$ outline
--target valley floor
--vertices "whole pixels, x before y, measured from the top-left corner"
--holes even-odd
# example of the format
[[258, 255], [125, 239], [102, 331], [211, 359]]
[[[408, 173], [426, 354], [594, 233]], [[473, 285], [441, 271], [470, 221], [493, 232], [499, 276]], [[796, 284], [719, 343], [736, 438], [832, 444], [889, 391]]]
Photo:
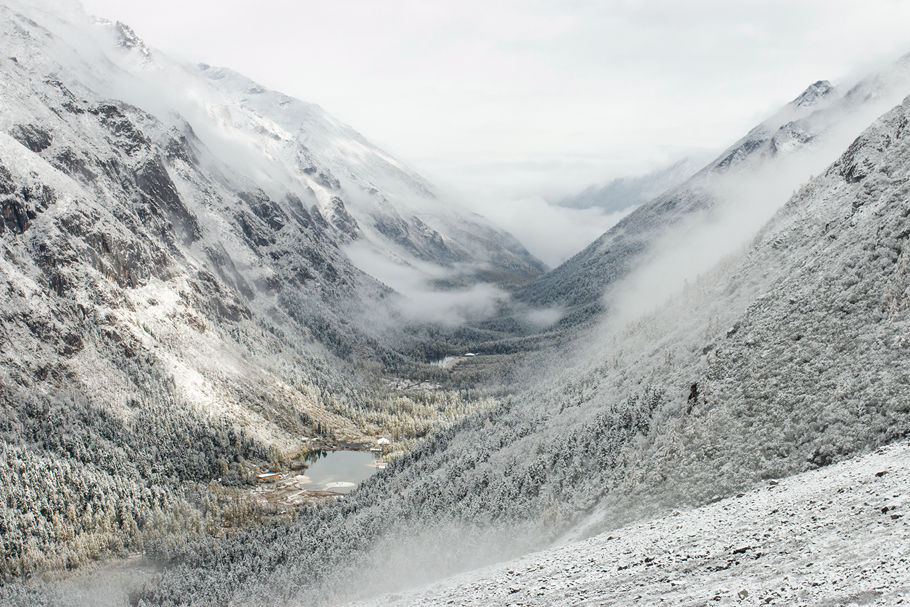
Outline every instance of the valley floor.
[[910, 604], [910, 442], [902, 442], [848, 461], [767, 484], [748, 493], [697, 508], [672, 514], [500, 565], [463, 574], [429, 587], [368, 600], [360, 606], [449, 605], [796, 605], [817, 606]]

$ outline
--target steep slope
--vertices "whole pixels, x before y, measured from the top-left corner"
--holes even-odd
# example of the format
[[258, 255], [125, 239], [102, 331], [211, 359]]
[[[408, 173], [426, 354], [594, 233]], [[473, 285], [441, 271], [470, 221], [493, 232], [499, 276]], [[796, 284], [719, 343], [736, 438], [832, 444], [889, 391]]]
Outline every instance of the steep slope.
[[531, 388], [493, 410], [476, 415], [441, 433], [367, 483], [345, 502], [302, 517], [286, 529], [254, 532], [215, 547], [199, 546], [182, 554], [173, 568], [144, 595], [152, 603], [168, 604], [172, 597], [192, 597], [186, 601], [255, 603], [263, 598], [323, 603], [418, 585], [454, 571], [501, 560], [562, 537], [578, 537], [615, 528], [661, 512], [740, 491], [764, 479], [777, 478], [819, 467], [909, 435], [910, 413], [905, 396], [910, 369], [906, 338], [910, 317], [907, 217], [910, 213], [910, 107], [909, 98], [866, 130], [831, 167], [798, 191], [745, 250], [723, 262], [657, 312], [629, 325], [605, 324], [568, 349], [552, 366], [527, 370]]
[[466, 408], [459, 394], [415, 403], [409, 395], [380, 381], [382, 371], [407, 362], [362, 315], [365, 308], [396, 322], [393, 291], [355, 266], [345, 249], [353, 242], [363, 242], [406, 267], [438, 266], [452, 284], [474, 285], [487, 277], [508, 286], [537, 274], [539, 266], [516, 242], [475, 217], [464, 218], [437, 199], [421, 179], [318, 108], [266, 90], [228, 71], [179, 65], [147, 48], [125, 25], [95, 22], [70, 1], [29, 3], [0, 1], [0, 240], [0, 537], [0, 579], [42, 568], [71, 566], [123, 547], [133, 548], [157, 539], [219, 532], [225, 511], [238, 508], [236, 494], [225, 495], [223, 485], [239, 485], [255, 467], [299, 451], [307, 437], [352, 438], [396, 430], [402, 410], [410, 412], [403, 440], [425, 433], [436, 415], [445, 418]]
[[[590, 320], [612, 304], [603, 301], [627, 286], [618, 284], [634, 270], [649, 264], [666, 264], [674, 257], [690, 257], [688, 272], [681, 268], [664, 269], [662, 280], [680, 288], [684, 279], [692, 279], [710, 266], [696, 264], [691, 251], [699, 246], [712, 248], [707, 258], [716, 260], [718, 247], [732, 252], [782, 205], [796, 187], [828, 165], [871, 121], [910, 92], [910, 56], [906, 56], [888, 68], [864, 78], [849, 88], [839, 90], [826, 81], [816, 82], [770, 118], [761, 123], [686, 182], [638, 208], [577, 255], [522, 289], [517, 299], [535, 307], [562, 306], [566, 315], [563, 326]], [[713, 242], [698, 242], [699, 232], [709, 225], [732, 216], [737, 222], [726, 236], [721, 235]]]
[[[187, 122], [172, 116], [170, 125], [129, 103], [103, 97], [77, 78], [83, 66], [70, 63], [97, 61], [95, 72], [103, 74], [101, 59], [71, 46], [34, 21], [3, 6], [5, 48], [15, 55], [4, 58], [2, 140], [4, 191], [4, 277], [9, 297], [3, 310], [9, 345], [3, 370], [15, 379], [9, 386], [76, 374], [77, 384], [109, 396], [123, 375], [115, 363], [99, 367], [98, 355], [150, 356], [172, 374], [179, 390], [208, 392], [204, 376], [236, 368], [237, 382], [223, 382], [229, 391], [249, 382], [277, 392], [281, 383], [256, 377], [256, 369], [268, 370], [267, 360], [283, 351], [293, 360], [305, 356], [301, 375], [330, 377], [321, 349], [326, 345], [343, 355], [367, 341], [361, 332], [344, 328], [343, 315], [355, 308], [360, 296], [381, 298], [386, 289], [351, 265], [340, 249], [336, 233], [316, 209], [307, 207], [289, 191], [279, 202], [217, 161]], [[247, 357], [261, 358], [260, 366], [220, 364]], [[267, 330], [276, 341], [253, 337]], [[259, 340], [263, 346], [251, 349], [243, 342]], [[197, 394], [194, 405], [203, 406], [205, 394]], [[70, 74], [69, 84], [56, 77]], [[281, 330], [296, 333], [282, 339]], [[210, 354], [221, 351], [221, 362]]]
[[281, 213], [249, 183], [221, 182], [202, 166], [207, 152], [187, 124], [169, 127], [135, 106], [101, 97], [76, 81], [66, 84], [56, 77], [71, 73], [50, 52], [60, 41], [35, 22], [1, 6], [5, 50], [0, 81], [0, 180], [2, 187], [0, 350], [0, 437], [3, 447], [2, 576], [21, 574], [37, 567], [76, 565], [83, 560], [179, 530], [192, 534], [217, 529], [221, 506], [204, 506], [203, 491], [192, 486], [220, 477], [228, 484], [246, 475], [245, 460], [264, 461], [272, 448], [287, 450], [321, 426], [354, 433], [354, 423], [338, 415], [330, 399], [357, 400], [358, 380], [318, 342], [329, 343], [314, 320], [337, 332], [336, 346], [349, 348], [365, 340], [354, 332], [341, 333], [338, 313], [358, 291], [382, 294], [383, 288], [350, 265], [325, 230], [309, 227], [316, 220], [304, 209], [292, 217]]
[[[124, 24], [92, 21], [71, 2], [21, 3], [11, 0], [2, 4], [4, 46], [1, 127], [5, 171], [4, 236], [7, 287], [14, 295], [5, 309], [9, 329], [35, 323], [29, 297], [47, 298], [52, 307], [42, 322], [55, 330], [22, 329], [4, 369], [26, 382], [47, 374], [46, 368], [73, 368], [82, 363], [58, 359], [86, 356], [84, 318], [102, 318], [114, 328], [101, 334], [121, 345], [99, 347], [99, 351], [166, 348], [168, 373], [199, 401], [222, 401], [223, 394], [198, 394], [243, 386], [261, 395], [287, 391], [290, 384], [319, 385], [334, 396], [348, 391], [351, 371], [335, 358], [374, 365], [401, 358], [376, 339], [376, 326], [357, 321], [366, 305], [394, 317], [397, 309], [382, 310], [394, 294], [353, 265], [346, 248], [356, 241], [419, 275], [428, 266], [435, 282], [457, 287], [489, 279], [506, 286], [526, 281], [541, 268], [514, 239], [490, 227], [478, 216], [465, 217], [438, 198], [424, 180], [316, 106], [269, 91], [228, 70], [178, 64], [150, 49]], [[82, 378], [98, 385], [118, 375], [116, 363], [102, 370], [90, 362]], [[290, 365], [300, 369], [265, 377], [256, 372]], [[208, 376], [224, 372], [223, 367], [237, 370], [213, 387]], [[246, 362], [224, 366], [211, 353]], [[107, 309], [129, 305], [129, 314]], [[240, 405], [236, 417], [248, 415]]]
[[621, 605], [639, 604], [792, 605], [897, 605], [910, 598], [910, 507], [905, 488], [910, 479], [910, 445], [904, 442], [842, 463], [791, 477], [715, 503], [627, 526], [599, 536], [456, 577], [429, 588], [371, 599], [357, 605], [513, 605], [558, 606], [572, 604]]
[[[540, 273], [542, 266], [512, 236], [495, 229], [480, 217], [461, 213], [456, 205], [439, 197], [428, 182], [317, 106], [265, 89], [251, 80], [229, 70], [202, 65], [186, 66], [150, 59], [142, 63], [141, 76], [160, 85], [177, 80], [188, 94], [168, 101], [191, 118], [196, 131], [204, 132], [216, 150], [227, 141], [235, 147], [232, 153], [253, 153], [258, 162], [252, 166], [235, 164], [233, 157], [222, 158], [234, 168], [246, 171], [252, 179], [292, 190], [322, 215], [348, 241], [367, 241], [378, 254], [397, 259], [416, 269], [414, 261], [431, 263], [450, 269], [461, 284], [491, 277], [508, 286], [522, 284]], [[114, 29], [125, 30], [123, 24], [114, 24]]]

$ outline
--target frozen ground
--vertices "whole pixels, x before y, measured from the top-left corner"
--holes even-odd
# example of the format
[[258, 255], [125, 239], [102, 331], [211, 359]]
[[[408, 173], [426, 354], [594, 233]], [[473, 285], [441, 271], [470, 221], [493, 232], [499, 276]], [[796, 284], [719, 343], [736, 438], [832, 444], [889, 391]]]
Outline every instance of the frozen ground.
[[744, 605], [804, 605], [808, 606], [889, 605], [910, 604], [910, 443], [903, 442], [846, 462], [794, 476], [706, 506], [672, 514], [490, 568], [467, 573], [423, 589], [374, 598], [359, 605]]

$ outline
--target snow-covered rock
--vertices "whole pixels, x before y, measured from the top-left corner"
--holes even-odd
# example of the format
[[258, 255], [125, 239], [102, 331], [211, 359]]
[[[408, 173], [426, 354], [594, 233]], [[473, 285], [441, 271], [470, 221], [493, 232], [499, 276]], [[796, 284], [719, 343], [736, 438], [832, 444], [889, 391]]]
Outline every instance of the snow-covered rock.
[[[227, 69], [180, 64], [144, 44], [127, 25], [89, 18], [75, 2], [6, 0], [0, 4], [3, 56], [0, 60], [0, 179], [4, 196], [0, 232], [4, 269], [0, 282], [7, 290], [2, 368], [11, 385], [31, 386], [33, 381], [112, 395], [122, 404], [137, 390], [110, 355], [150, 358], [190, 404], [256, 423], [265, 437], [275, 425], [246, 410], [230, 392], [265, 395], [289, 409], [318, 412], [299, 386], [323, 383], [342, 395], [349, 381], [333, 374], [334, 356], [345, 360], [395, 358], [376, 341], [397, 312], [388, 286], [359, 269], [346, 249], [353, 242], [416, 278], [459, 288], [492, 281], [489, 293], [530, 280], [542, 267], [513, 239], [439, 197], [425, 180], [317, 106], [268, 90]], [[275, 372], [296, 358], [302, 373]]]

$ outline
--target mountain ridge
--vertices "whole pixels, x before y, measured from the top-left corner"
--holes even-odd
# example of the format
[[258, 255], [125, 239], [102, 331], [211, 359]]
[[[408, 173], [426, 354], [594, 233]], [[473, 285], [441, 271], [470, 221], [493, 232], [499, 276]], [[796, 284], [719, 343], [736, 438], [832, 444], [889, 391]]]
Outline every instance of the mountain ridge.
[[[814, 83], [780, 110], [750, 131], [684, 183], [638, 208], [579, 253], [522, 289], [517, 295], [517, 300], [529, 305], [542, 307], [558, 305], [566, 309], [563, 326], [583, 324], [610, 306], [604, 299], [624, 287], [622, 281], [632, 270], [648, 263], [661, 241], [676, 238], [672, 231], [692, 230], [699, 225], [698, 217], [709, 217], [725, 204], [733, 212], [737, 197], [748, 202], [754, 199], [734, 184], [719, 192], [716, 183], [721, 178], [731, 181], [735, 175], [764, 169], [763, 181], [772, 183], [775, 163], [778, 169], [795, 188], [813, 173], [823, 169], [873, 119], [904, 97], [910, 75], [906, 60], [899, 60], [890, 67], [865, 78], [845, 90], [832, 87], [826, 80]], [[776, 197], [781, 205], [793, 191], [775, 184], [776, 193], [772, 192], [766, 198]], [[758, 181], [749, 183], [753, 189], [765, 187]], [[788, 169], [788, 162], [797, 168]]]

